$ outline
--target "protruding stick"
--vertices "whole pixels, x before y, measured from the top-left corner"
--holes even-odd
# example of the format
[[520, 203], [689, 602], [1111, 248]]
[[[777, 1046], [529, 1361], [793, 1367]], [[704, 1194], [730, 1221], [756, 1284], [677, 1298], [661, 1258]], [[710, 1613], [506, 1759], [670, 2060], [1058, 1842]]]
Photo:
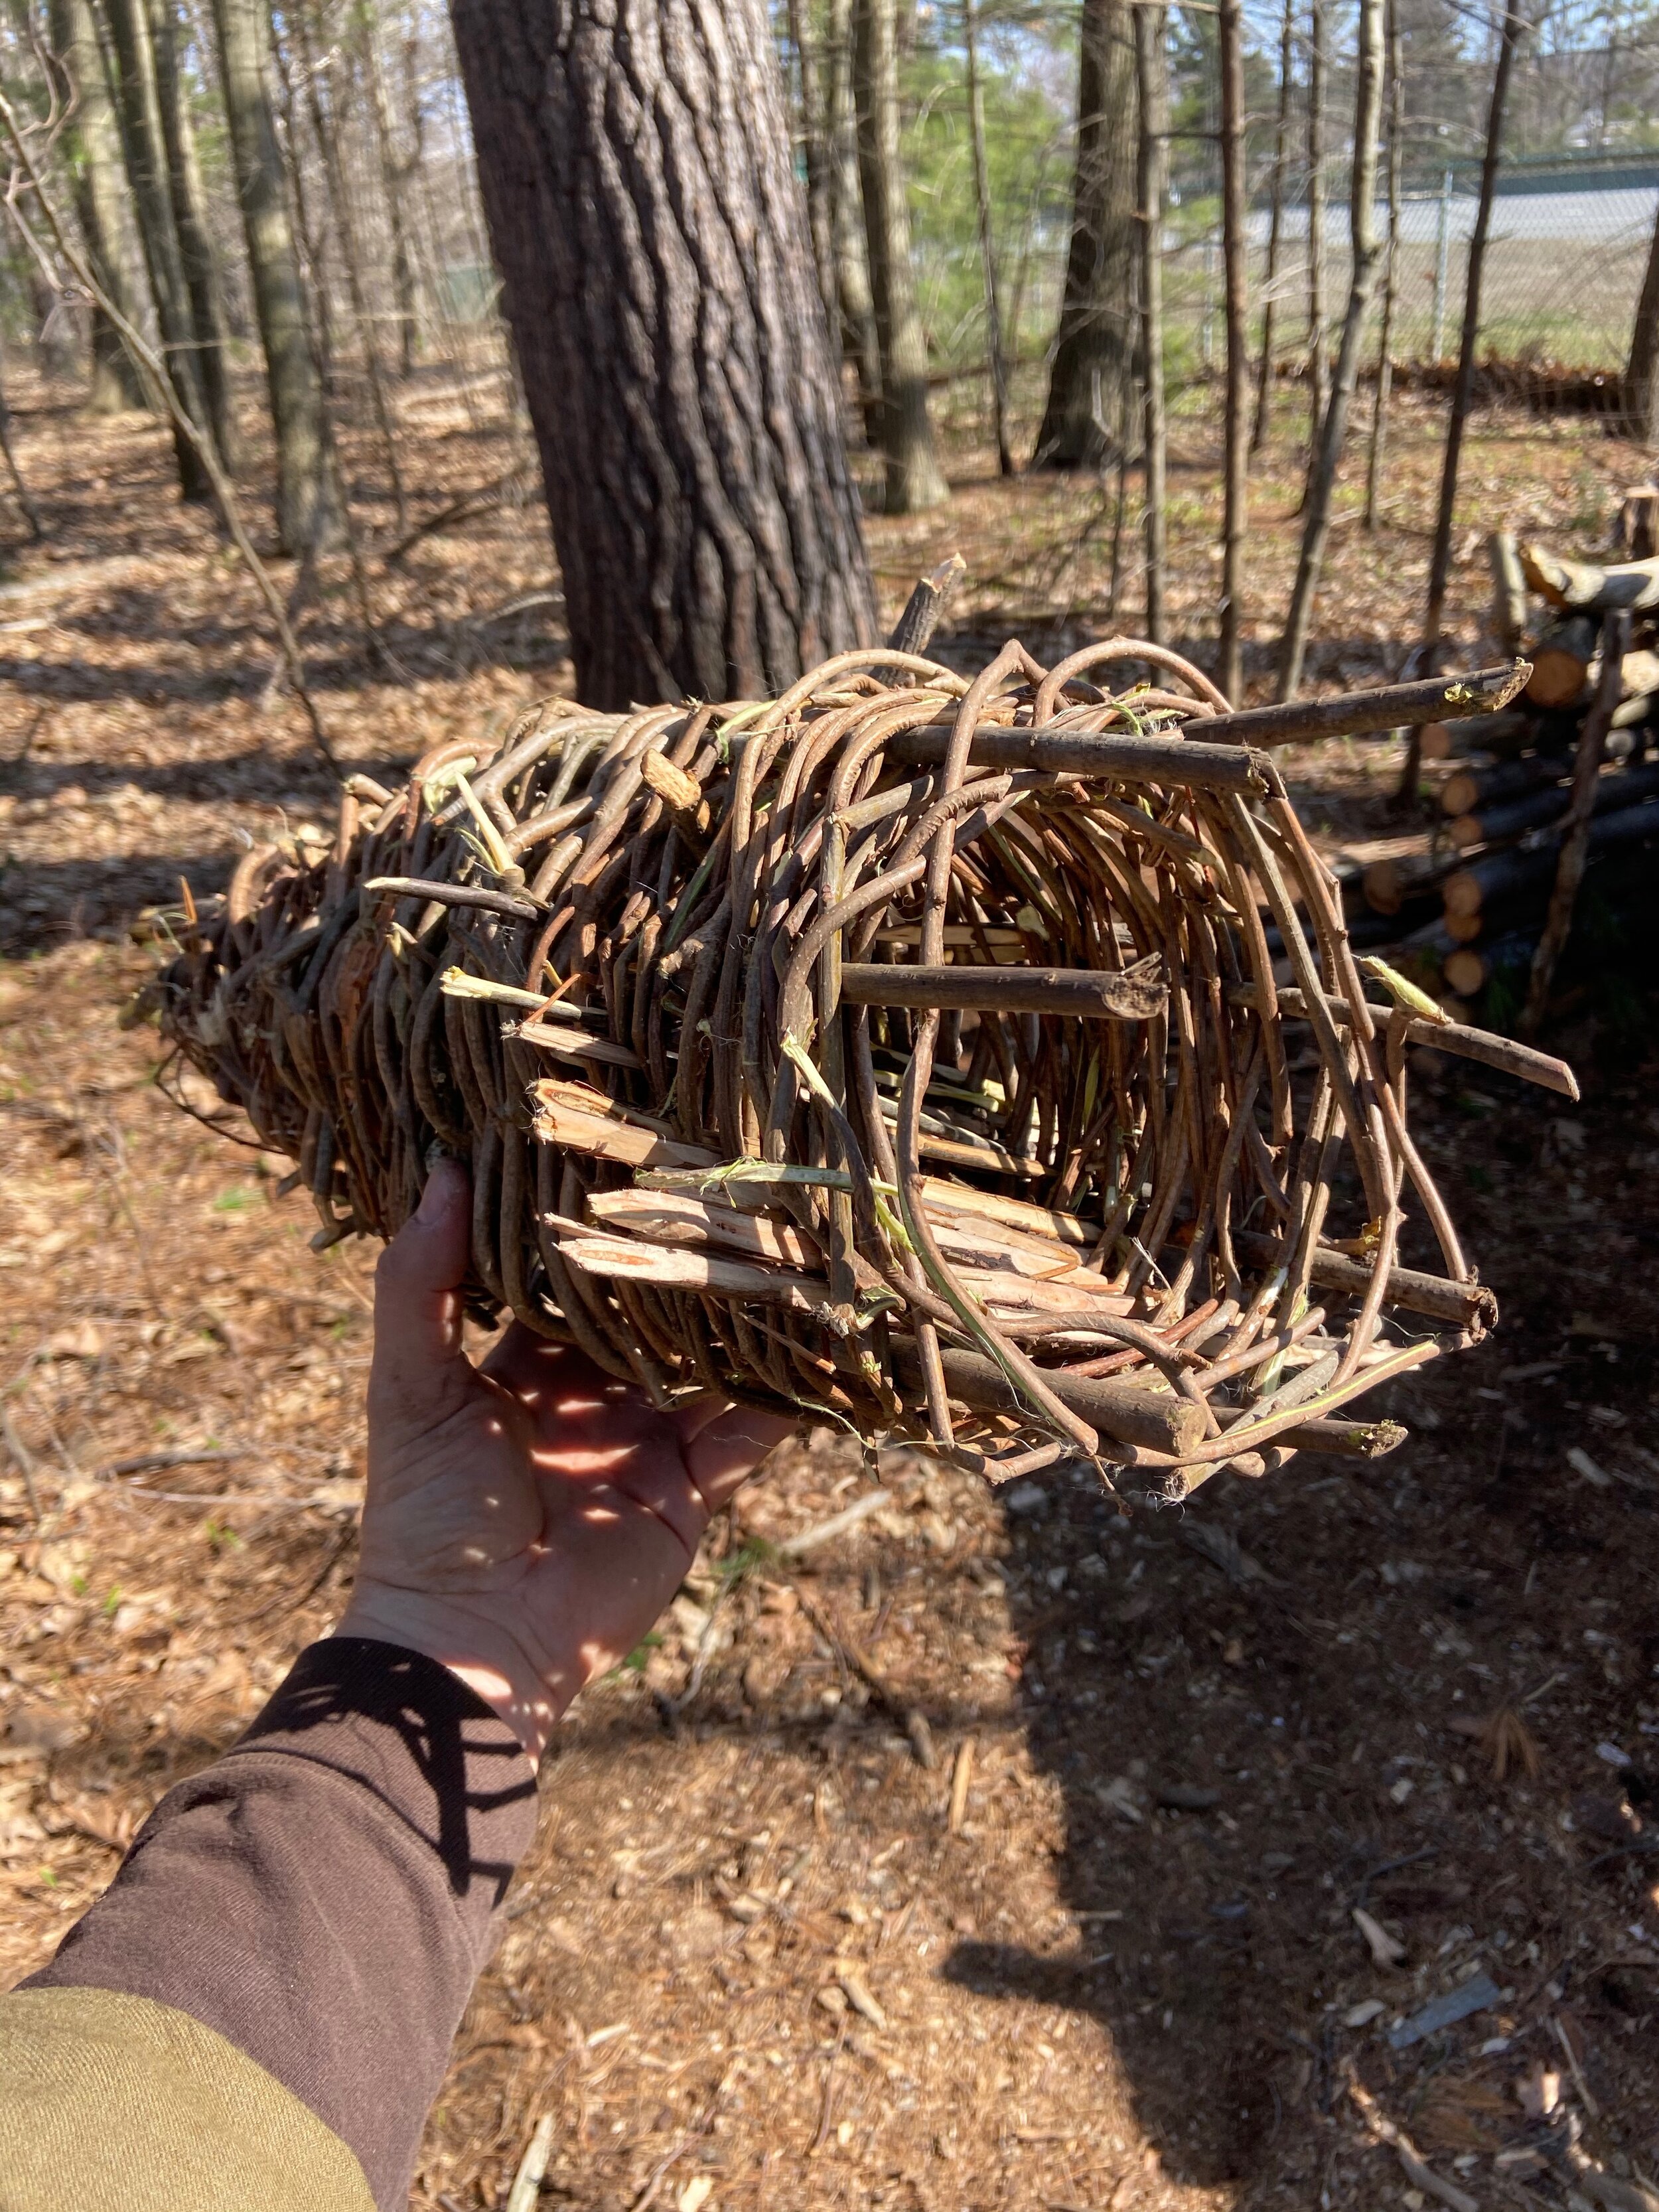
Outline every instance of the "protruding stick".
[[[969, 757], [975, 766], [996, 769], [1036, 769], [1055, 774], [1164, 784], [1248, 794], [1267, 788], [1266, 764], [1255, 763], [1242, 747], [1208, 742], [1210, 732], [1221, 725], [1218, 718], [1206, 718], [1193, 726], [1205, 731], [1205, 741], [1169, 736], [1091, 735], [987, 726], [975, 729]], [[951, 733], [945, 727], [932, 725], [896, 736], [887, 752], [890, 762], [909, 765], [936, 765], [945, 760]]]
[[[1562, 1095], [1577, 1103], [1581, 1091], [1571, 1067], [1562, 1060], [1504, 1036], [1472, 1026], [1413, 1018], [1407, 1027], [1407, 1042], [1428, 1047], [1484, 1064]], [[1305, 1000], [1300, 989], [1287, 988], [1278, 994], [1281, 1012], [1294, 1019], [1305, 1014]], [[1346, 1009], [1343, 1000], [1327, 997], [1326, 1003], [1344, 1042], [1346, 1037]], [[1233, 1003], [1255, 1004], [1255, 986], [1243, 986], [1227, 992]], [[1386, 1025], [1392, 1010], [1385, 1005], [1368, 1000], [1370, 1011], [1380, 1027]]]
[[920, 655], [926, 653], [946, 603], [966, 571], [966, 563], [960, 553], [953, 553], [930, 574], [917, 581], [887, 642], [890, 649]]
[[[1389, 1270], [1383, 1302], [1480, 1334], [1497, 1325], [1498, 1303], [1491, 1289], [1476, 1282], [1462, 1282], [1397, 1267]], [[1316, 1249], [1310, 1277], [1314, 1286], [1362, 1297], [1369, 1286], [1372, 1270], [1369, 1264], [1326, 1246]], [[1277, 1239], [1252, 1231], [1234, 1232], [1235, 1249], [1255, 1265], [1272, 1266], [1282, 1260], [1285, 1250]]]
[[1322, 1455], [1370, 1461], [1387, 1455], [1407, 1440], [1409, 1431], [1401, 1425], [1390, 1419], [1369, 1422], [1329, 1417], [1315, 1419], [1280, 1434], [1277, 1440], [1280, 1445]]
[[1338, 735], [1356, 735], [1461, 720], [1500, 710], [1523, 689], [1531, 673], [1528, 663], [1519, 659], [1510, 664], [1459, 675], [1358, 692], [1343, 697], [1267, 706], [1203, 720], [1200, 726], [1206, 743], [1226, 742], [1265, 747]]
[[[974, 765], [996, 769], [1039, 768], [1054, 772], [1182, 783], [1198, 788], [1247, 793], [1263, 781], [1261, 767], [1227, 755], [1235, 748], [1261, 747], [1461, 720], [1498, 712], [1521, 692], [1532, 674], [1530, 663], [1520, 659], [1504, 666], [1316, 700], [1195, 717], [1185, 726], [1191, 737], [1070, 734], [983, 726], [975, 732], [970, 757]], [[896, 738], [887, 757], [896, 763], [925, 766], [943, 761], [950, 732], [930, 726]]]
[[964, 964], [927, 966], [890, 963], [847, 963], [841, 969], [842, 997], [850, 1004], [891, 1007], [1050, 1014], [1076, 1018], [1148, 1020], [1164, 1012], [1169, 1000], [1165, 985], [1152, 979], [1109, 971]]
[[[1124, 1443], [1146, 1447], [1179, 1460], [1197, 1449], [1205, 1433], [1205, 1410], [1194, 1401], [1164, 1395], [1112, 1378], [1082, 1378], [1045, 1369], [1043, 1380], [1060, 1401], [1106, 1437]], [[951, 1395], [980, 1411], [1016, 1413], [1024, 1409], [1014, 1387], [993, 1360], [978, 1353], [947, 1347], [942, 1352], [946, 1384]], [[920, 1378], [920, 1365], [910, 1345], [900, 1338], [893, 1345], [894, 1366], [906, 1388], [914, 1390]]]

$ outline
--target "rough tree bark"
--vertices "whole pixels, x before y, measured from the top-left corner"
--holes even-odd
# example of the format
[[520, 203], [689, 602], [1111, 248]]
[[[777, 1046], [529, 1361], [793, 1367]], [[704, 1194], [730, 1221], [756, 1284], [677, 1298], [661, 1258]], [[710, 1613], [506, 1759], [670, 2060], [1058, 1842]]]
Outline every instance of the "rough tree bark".
[[1218, 683], [1229, 697], [1238, 700], [1242, 691], [1241, 614], [1244, 538], [1247, 520], [1248, 404], [1249, 363], [1246, 314], [1246, 195], [1244, 169], [1244, 95], [1242, 0], [1220, 0], [1218, 16], [1221, 78], [1221, 137], [1226, 340], [1223, 541]]
[[167, 161], [167, 185], [197, 352], [198, 374], [216, 451], [228, 472], [234, 470], [236, 457], [235, 423], [228, 368], [227, 332], [218, 274], [206, 228], [193, 131], [179, 68], [178, 27], [173, 0], [147, 0], [158, 112]]
[[[178, 404], [191, 422], [206, 430], [209, 420], [202, 388], [193, 327], [174, 220], [148, 27], [142, 0], [102, 0], [103, 19], [108, 33], [112, 87], [132, 203], [155, 307], [161, 355]], [[212, 497], [210, 477], [194, 442], [176, 420], [171, 427], [181, 493], [185, 501], [202, 501]]]
[[1358, 376], [1360, 349], [1380, 260], [1375, 203], [1383, 69], [1382, 0], [1358, 0], [1354, 132], [1350, 183], [1351, 283], [1330, 394], [1309, 480], [1301, 549], [1280, 655], [1278, 696], [1282, 702], [1292, 699], [1299, 687], [1328, 528], [1336, 476], [1346, 440], [1348, 416]]
[[928, 405], [927, 346], [915, 294], [906, 179], [900, 136], [897, 0], [854, 0], [854, 81], [859, 161], [869, 274], [881, 363], [881, 446], [885, 463], [885, 511], [890, 514], [919, 512], [944, 502], [949, 493], [934, 448]]
[[1164, 178], [1169, 120], [1165, 9], [1142, 4], [1133, 11], [1139, 120], [1137, 168], [1140, 236], [1141, 366], [1145, 454], [1146, 635], [1155, 643], [1164, 642], [1167, 546], [1167, 447], [1162, 275]]
[[[87, 256], [105, 289], [130, 321], [133, 319], [140, 275], [131, 264], [119, 134], [88, 0], [51, 0], [50, 28], [55, 59], [66, 82], [64, 92], [72, 112], [62, 142]], [[87, 404], [92, 412], [102, 414], [143, 409], [148, 404], [143, 380], [107, 314], [94, 303], [90, 321], [91, 374]]]
[[601, 708], [649, 698], [753, 696], [781, 689], [824, 655], [874, 638], [874, 603], [840, 425], [835, 362], [814, 282], [801, 193], [789, 165], [781, 73], [763, 0], [455, 0], [454, 28], [473, 122], [483, 199], [538, 445], [562, 578], [579, 696]]
[[256, 310], [262, 343], [276, 451], [276, 514], [283, 550], [297, 556], [333, 542], [341, 528], [337, 495], [329, 454], [321, 383], [312, 349], [302, 276], [289, 214], [270, 93], [275, 68], [267, 0], [213, 0], [222, 87]]
[[1073, 226], [1065, 284], [1047, 403], [1032, 465], [1056, 468], [1099, 467], [1119, 445], [1133, 386], [1136, 337], [1132, 307], [1137, 248], [1133, 49], [1123, 0], [1083, 0], [1080, 26], [1078, 128]]

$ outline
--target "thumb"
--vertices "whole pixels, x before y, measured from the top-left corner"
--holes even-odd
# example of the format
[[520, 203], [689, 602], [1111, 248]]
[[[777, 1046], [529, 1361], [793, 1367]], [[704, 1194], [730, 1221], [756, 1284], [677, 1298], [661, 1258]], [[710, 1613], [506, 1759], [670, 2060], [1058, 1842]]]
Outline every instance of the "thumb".
[[431, 1170], [417, 1209], [382, 1254], [376, 1270], [374, 1364], [376, 1379], [418, 1394], [460, 1352], [462, 1305], [459, 1293], [468, 1267], [471, 1240], [471, 1180], [464, 1166], [452, 1160], [440, 1160]]

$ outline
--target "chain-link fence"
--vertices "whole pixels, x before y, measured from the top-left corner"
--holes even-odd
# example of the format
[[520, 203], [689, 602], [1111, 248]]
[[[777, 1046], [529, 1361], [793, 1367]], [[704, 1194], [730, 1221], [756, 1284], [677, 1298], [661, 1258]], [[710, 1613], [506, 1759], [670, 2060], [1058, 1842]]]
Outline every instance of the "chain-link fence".
[[[1653, 155], [1572, 155], [1513, 162], [1500, 175], [1483, 276], [1480, 357], [1610, 374], [1623, 368], [1659, 205], [1659, 152]], [[1460, 341], [1468, 249], [1478, 205], [1480, 165], [1462, 162], [1445, 168], [1437, 188], [1401, 191], [1392, 353], [1396, 362], [1429, 363], [1455, 356]], [[1207, 192], [1174, 210], [1164, 237], [1171, 382], [1218, 367], [1224, 342], [1220, 238], [1218, 199]], [[1292, 363], [1305, 349], [1310, 295], [1310, 218], [1305, 203], [1283, 208], [1276, 266], [1268, 279], [1269, 210], [1258, 202], [1249, 216], [1249, 295], [1256, 339], [1268, 297], [1275, 301], [1275, 355]], [[1341, 200], [1326, 208], [1323, 310], [1333, 331], [1340, 323], [1349, 282], [1350, 211]], [[1389, 236], [1389, 212], [1385, 202], [1376, 210], [1378, 231]], [[1379, 283], [1370, 344], [1374, 349], [1382, 290]]]

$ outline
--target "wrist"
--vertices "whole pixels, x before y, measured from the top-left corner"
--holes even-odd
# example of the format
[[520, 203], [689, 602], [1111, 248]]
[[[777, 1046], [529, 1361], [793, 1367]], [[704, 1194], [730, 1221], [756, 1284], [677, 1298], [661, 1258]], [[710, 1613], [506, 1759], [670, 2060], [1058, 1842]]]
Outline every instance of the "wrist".
[[582, 1673], [547, 1654], [528, 1654], [510, 1631], [478, 1601], [361, 1582], [332, 1633], [390, 1644], [419, 1652], [444, 1666], [495, 1712], [519, 1739], [532, 1764], [538, 1761], [554, 1726], [581, 1686]]

